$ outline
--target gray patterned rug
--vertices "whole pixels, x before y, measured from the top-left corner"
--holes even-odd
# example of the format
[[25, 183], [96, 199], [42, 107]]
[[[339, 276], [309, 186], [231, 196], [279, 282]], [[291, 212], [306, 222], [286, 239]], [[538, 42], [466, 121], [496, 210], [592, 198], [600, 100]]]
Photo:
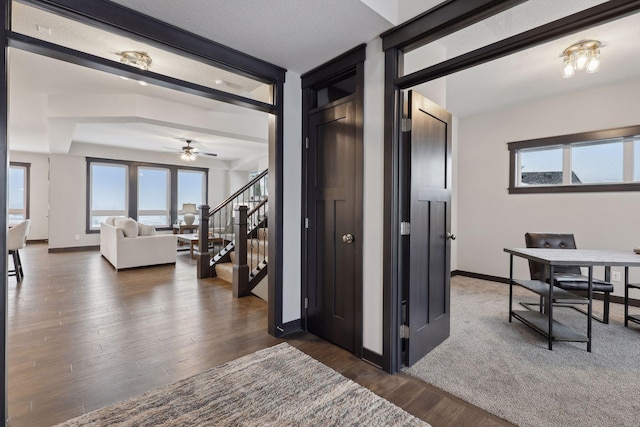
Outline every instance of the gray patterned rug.
[[[552, 351], [547, 350], [547, 340], [515, 319], [508, 323], [508, 285], [456, 276], [451, 280], [451, 336], [442, 344], [406, 371], [479, 407], [521, 426], [640, 426], [640, 328], [636, 325], [626, 329], [623, 325], [623, 305], [611, 304], [611, 323], [607, 325], [593, 321], [592, 353], [588, 353], [584, 343], [555, 343]], [[582, 332], [586, 330], [586, 316], [566, 308], [556, 308], [553, 313], [556, 319]], [[515, 292], [514, 301], [538, 301], [537, 296], [519, 287]], [[602, 309], [602, 303], [598, 301], [593, 304], [598, 311]]]
[[58, 425], [67, 427], [92, 426], [280, 426], [429, 426], [418, 419], [286, 343], [278, 345], [235, 360], [189, 378], [144, 394], [140, 396], [84, 415]]

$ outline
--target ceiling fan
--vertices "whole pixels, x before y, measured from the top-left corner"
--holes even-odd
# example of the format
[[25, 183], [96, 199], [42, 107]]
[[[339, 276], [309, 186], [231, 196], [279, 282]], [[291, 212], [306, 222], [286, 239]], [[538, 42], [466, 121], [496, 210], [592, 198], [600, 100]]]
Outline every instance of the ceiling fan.
[[175, 138], [186, 143], [186, 145], [178, 149], [170, 147], [164, 147], [164, 148], [181, 153], [181, 159], [189, 162], [196, 160], [198, 155], [204, 155], [213, 157], [217, 157], [217, 153], [211, 153], [200, 151], [196, 148], [191, 145], [198, 142], [194, 140], [186, 138]]

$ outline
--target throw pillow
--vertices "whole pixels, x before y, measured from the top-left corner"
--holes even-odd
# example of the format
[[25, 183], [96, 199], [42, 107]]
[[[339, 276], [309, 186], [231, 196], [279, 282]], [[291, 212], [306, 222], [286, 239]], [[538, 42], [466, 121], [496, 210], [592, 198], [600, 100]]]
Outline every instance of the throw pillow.
[[115, 224], [114, 222], [117, 217], [115, 216], [108, 216], [105, 220], [104, 222], [109, 225], [110, 225], [114, 226]]
[[156, 235], [156, 231], [155, 226], [152, 225], [148, 225], [137, 222], [138, 230], [138, 235], [141, 236], [151, 236]]
[[123, 230], [125, 237], [137, 237], [138, 233], [138, 226], [135, 220], [129, 218], [121, 217], [115, 218], [114, 225], [118, 228], [124, 229]]

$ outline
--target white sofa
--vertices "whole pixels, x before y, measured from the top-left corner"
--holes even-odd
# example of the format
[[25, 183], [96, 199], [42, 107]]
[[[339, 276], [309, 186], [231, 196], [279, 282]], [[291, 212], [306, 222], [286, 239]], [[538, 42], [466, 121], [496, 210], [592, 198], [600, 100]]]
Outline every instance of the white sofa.
[[117, 270], [126, 268], [173, 263], [175, 264], [177, 252], [177, 240], [175, 235], [171, 234], [158, 234], [146, 236], [125, 237], [124, 230], [113, 225], [105, 223], [101, 223], [100, 234], [100, 252]]

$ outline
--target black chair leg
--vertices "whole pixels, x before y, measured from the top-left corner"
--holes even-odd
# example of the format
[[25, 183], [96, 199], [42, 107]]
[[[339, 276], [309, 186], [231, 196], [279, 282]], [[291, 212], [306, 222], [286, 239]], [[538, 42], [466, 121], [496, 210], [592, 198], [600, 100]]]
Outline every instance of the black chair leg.
[[609, 322], [609, 313], [610, 297], [610, 293], [605, 291], [604, 296], [604, 304], [603, 319], [603, 323], [608, 324]]
[[12, 251], [13, 258], [14, 268], [13, 272], [15, 272], [15, 274], [17, 282], [21, 282], [22, 280], [22, 275], [20, 269], [20, 261], [18, 255], [18, 251]]
[[21, 277], [22, 278], [24, 278], [24, 274], [23, 269], [19, 252], [19, 250], [16, 250], [15, 253], [18, 261], [19, 269]]

